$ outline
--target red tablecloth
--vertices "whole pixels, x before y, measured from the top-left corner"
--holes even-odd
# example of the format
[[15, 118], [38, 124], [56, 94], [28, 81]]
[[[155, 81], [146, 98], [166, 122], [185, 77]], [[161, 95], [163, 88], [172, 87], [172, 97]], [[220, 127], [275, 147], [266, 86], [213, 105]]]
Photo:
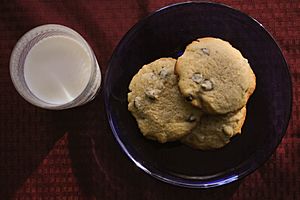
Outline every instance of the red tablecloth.
[[[227, 0], [222, 2], [240, 10], [252, 16], [262, 23], [277, 40], [289, 65], [293, 84], [293, 112], [287, 133], [276, 152], [261, 168], [240, 182], [220, 189], [209, 191], [199, 191], [178, 188], [175, 193], [167, 189], [164, 194], [155, 194], [155, 188], [145, 188], [135, 194], [128, 191], [128, 187], [135, 183], [118, 181], [121, 177], [115, 177], [111, 168], [127, 169], [131, 173], [143, 173], [127, 160], [114, 140], [106, 121], [103, 104], [102, 91], [93, 102], [82, 107], [69, 111], [49, 111], [37, 108], [29, 104], [18, 95], [13, 86], [9, 74], [9, 59], [12, 49], [19, 37], [32, 28], [41, 24], [56, 23], [68, 26], [79, 32], [89, 43], [95, 52], [104, 75], [107, 64], [114, 48], [122, 37], [137, 21], [156, 9], [175, 2], [171, 0], [137, 0], [119, 1], [115, 0], [105, 1], [35, 1], [22, 0], [18, 1], [1, 1], [0, 8], [0, 175], [0, 199], [125, 199], [191, 199], [275, 199], [300, 199], [300, 67], [300, 1], [293, 0], [287, 1], [263, 1], [257, 0], [247, 1]], [[91, 182], [84, 176], [92, 173], [77, 172], [76, 166], [81, 165], [81, 169], [89, 171], [88, 162], [89, 158], [83, 159], [84, 154], [78, 154], [76, 160], [76, 152], [85, 152], [86, 145], [72, 142], [76, 136], [94, 130], [100, 131], [103, 136], [103, 143], [100, 148], [103, 152], [103, 159], [99, 161], [102, 165], [103, 180], [98, 180], [99, 191], [92, 190]], [[100, 109], [89, 119], [81, 119], [79, 115], [90, 109]], [[117, 166], [118, 160], [128, 167]], [[107, 180], [113, 186], [107, 187]]]

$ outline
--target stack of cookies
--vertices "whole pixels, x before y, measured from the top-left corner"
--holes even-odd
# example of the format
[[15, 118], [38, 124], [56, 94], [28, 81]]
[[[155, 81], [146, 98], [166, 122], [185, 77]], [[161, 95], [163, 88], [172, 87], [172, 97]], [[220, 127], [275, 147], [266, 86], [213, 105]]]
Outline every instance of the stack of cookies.
[[230, 142], [230, 138], [239, 133], [240, 133], [246, 116], [246, 103], [254, 91], [256, 84], [256, 78], [248, 62], [237, 49], [231, 46], [228, 42], [215, 38], [208, 37], [196, 40], [187, 46], [183, 55], [176, 60], [172, 58], [161, 58], [153, 62], [143, 66], [133, 78], [129, 86], [128, 101], [128, 108], [135, 118], [142, 133], [145, 137], [162, 143], [179, 140], [183, 143], [196, 149], [206, 150], [211, 149], [220, 148]]

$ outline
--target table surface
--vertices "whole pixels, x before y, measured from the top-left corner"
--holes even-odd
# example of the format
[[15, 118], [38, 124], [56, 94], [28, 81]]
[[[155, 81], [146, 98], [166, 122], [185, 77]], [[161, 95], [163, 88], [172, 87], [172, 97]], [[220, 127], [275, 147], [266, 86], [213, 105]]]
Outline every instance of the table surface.
[[[85, 38], [94, 50], [104, 77], [108, 61], [115, 47], [125, 33], [139, 20], [159, 8], [178, 1], [166, 0], [137, 0], [119, 1], [115, 0], [105, 1], [47, 1], [14, 0], [1, 2], [0, 9], [0, 147], [0, 199], [126, 199], [200, 199], [275, 199], [300, 199], [300, 63], [300, 1], [262, 1], [256, 0], [246, 1], [228, 0], [220, 2], [241, 10], [261, 22], [275, 38], [281, 47], [290, 69], [293, 86], [293, 110], [287, 133], [274, 154], [262, 167], [241, 181], [224, 187], [210, 190], [194, 190], [180, 188], [161, 183], [145, 174], [131, 163], [122, 152], [115, 141], [108, 125], [105, 113], [102, 89], [94, 101], [84, 106], [74, 109], [63, 111], [49, 111], [34, 107], [21, 98], [14, 88], [9, 75], [9, 60], [12, 49], [19, 38], [30, 29], [39, 25], [51, 23], [63, 24], [76, 30]], [[97, 152], [102, 152], [97, 161], [90, 154], [91, 142], [87, 136], [96, 132], [104, 139], [100, 146], [96, 144]], [[131, 176], [140, 176], [139, 181], [131, 181]], [[157, 193], [155, 187], [164, 187]]]

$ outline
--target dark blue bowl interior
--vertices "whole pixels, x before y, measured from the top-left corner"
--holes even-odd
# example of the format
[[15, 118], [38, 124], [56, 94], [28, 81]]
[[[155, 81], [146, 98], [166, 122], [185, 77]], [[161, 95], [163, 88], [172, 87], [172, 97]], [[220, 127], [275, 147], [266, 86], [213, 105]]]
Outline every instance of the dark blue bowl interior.
[[[241, 178], [253, 171], [268, 159], [282, 139], [288, 124], [291, 108], [291, 83], [287, 65], [283, 56], [275, 41], [261, 25], [253, 19], [238, 11], [223, 5], [210, 3], [182, 3], [167, 7], [158, 11], [137, 23], [123, 38], [113, 53], [106, 75], [105, 86], [105, 100], [108, 117], [114, 135], [124, 151], [140, 168], [157, 178], [176, 185], [191, 187], [212, 187], [228, 183]], [[176, 58], [181, 55], [187, 44], [198, 38], [207, 36], [220, 38], [228, 41], [248, 59], [257, 79], [257, 87], [247, 106], [247, 117], [242, 130], [242, 134], [233, 138], [231, 143], [221, 149], [210, 151], [204, 151], [194, 150], [177, 142], [162, 144], [145, 139], [140, 132], [135, 120], [127, 109], [127, 96], [129, 84], [132, 78], [143, 65], [162, 57], [172, 57]]]

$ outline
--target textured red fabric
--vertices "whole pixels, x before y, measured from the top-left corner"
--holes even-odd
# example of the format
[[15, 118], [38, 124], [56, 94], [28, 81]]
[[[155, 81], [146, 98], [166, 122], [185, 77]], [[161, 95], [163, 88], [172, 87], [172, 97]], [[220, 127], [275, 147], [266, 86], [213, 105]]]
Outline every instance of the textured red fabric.
[[92, 199], [83, 195], [82, 192], [78, 186], [78, 183], [74, 175], [73, 170], [71, 166], [71, 161], [69, 155], [67, 134], [60, 139], [38, 167], [32, 174], [25, 182], [22, 186], [16, 193], [13, 198], [16, 199], [56, 199], [75, 199], [79, 200]]
[[[123, 177], [116, 177], [111, 168], [123, 170], [121, 163], [127, 166], [128, 173], [143, 174], [133, 164], [128, 161], [114, 140], [107, 124], [103, 103], [102, 91], [94, 101], [82, 107], [65, 111], [48, 111], [34, 107], [21, 98], [15, 90], [10, 79], [8, 67], [10, 54], [12, 49], [19, 37], [32, 28], [41, 24], [56, 23], [68, 26], [79, 32], [88, 42], [95, 52], [104, 76], [107, 64], [114, 48], [125, 33], [139, 20], [151, 12], [161, 7], [179, 1], [165, 0], [155, 0], [151, 1], [135, 0], [120, 1], [115, 0], [105, 1], [42, 1], [20, 0], [18, 1], [3, 1], [0, 6], [0, 139], [0, 199], [95, 199], [156, 199], [155, 188], [147, 188], [143, 191], [138, 191], [136, 196], [128, 192], [128, 188], [132, 188], [136, 183], [131, 183], [129, 179], [126, 185], [120, 184]], [[293, 110], [287, 133], [282, 142], [269, 160], [255, 172], [238, 183], [212, 192], [196, 192], [178, 188], [178, 193], [172, 194], [170, 189], [159, 196], [165, 199], [184, 199], [188, 195], [195, 199], [233, 199], [237, 200], [268, 199], [300, 199], [300, 60], [300, 2], [291, 0], [262, 1], [258, 0], [246, 1], [226, 0], [221, 2], [241, 10], [260, 21], [278, 42], [289, 65], [293, 84]], [[85, 156], [86, 149], [91, 145], [83, 135], [99, 130], [103, 136], [103, 144], [99, 147], [103, 154], [103, 159], [99, 167], [103, 174], [97, 177], [101, 185], [98, 190], [90, 190], [93, 179], [85, 178], [92, 175], [89, 164], [94, 162], [89, 156]], [[85, 113], [94, 111], [87, 120], [81, 118]], [[85, 170], [83, 174], [78, 168]]]

